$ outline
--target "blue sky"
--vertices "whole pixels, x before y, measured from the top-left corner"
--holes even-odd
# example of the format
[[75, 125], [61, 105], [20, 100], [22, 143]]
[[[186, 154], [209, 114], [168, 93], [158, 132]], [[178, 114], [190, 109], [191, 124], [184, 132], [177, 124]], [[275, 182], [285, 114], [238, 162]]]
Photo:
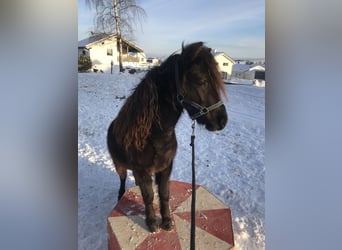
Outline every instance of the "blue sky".
[[[135, 31], [133, 41], [144, 50], [147, 56], [156, 56], [163, 57], [168, 55], [181, 48], [182, 42], [189, 43], [199, 41], [205, 42], [207, 46], [224, 52], [235, 59], [240, 58], [265, 58], [265, 4], [264, 0], [194, 0], [137, 0], [138, 4], [145, 9], [147, 16], [146, 20], [142, 24], [142, 30], [139, 24]], [[95, 11], [90, 9], [85, 4], [85, 0], [78, 0], [79, 15], [78, 18], [78, 39], [81, 40], [89, 35], [89, 31], [94, 30], [94, 21]]]

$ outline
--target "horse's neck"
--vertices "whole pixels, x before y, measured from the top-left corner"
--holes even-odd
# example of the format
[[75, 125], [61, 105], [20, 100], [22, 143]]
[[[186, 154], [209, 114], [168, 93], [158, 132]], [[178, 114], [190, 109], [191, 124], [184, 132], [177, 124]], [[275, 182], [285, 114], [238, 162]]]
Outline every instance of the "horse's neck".
[[176, 99], [176, 95], [171, 83], [168, 87], [161, 88], [158, 94], [159, 94], [159, 104], [160, 102], [159, 112], [162, 124], [161, 123], [162, 127], [168, 128], [175, 127], [182, 113], [183, 109], [183, 108], [178, 105]]
[[175, 127], [182, 113], [182, 109], [176, 108], [176, 106], [168, 100], [169, 101], [164, 101], [162, 100], [161, 102], [162, 104], [159, 111], [160, 111], [161, 125], [164, 128], [168, 128]]
[[183, 109], [177, 102], [176, 94], [175, 72], [167, 70], [166, 68], [174, 67], [174, 61], [168, 63], [171, 64], [162, 68], [158, 67], [154, 69], [159, 73], [157, 77], [156, 74], [151, 74], [151, 77], [155, 77], [153, 81], [157, 84], [158, 92], [159, 106], [159, 111], [162, 128], [166, 128], [167, 129], [175, 127], [182, 113]]

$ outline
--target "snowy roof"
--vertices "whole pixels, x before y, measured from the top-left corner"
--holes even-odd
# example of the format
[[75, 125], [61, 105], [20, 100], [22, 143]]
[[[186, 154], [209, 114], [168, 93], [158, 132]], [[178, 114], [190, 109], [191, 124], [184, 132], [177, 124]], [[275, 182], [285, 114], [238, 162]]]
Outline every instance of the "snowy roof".
[[250, 68], [248, 69], [251, 71], [265, 71], [265, 66], [263, 65], [257, 65], [253, 66]]
[[243, 72], [250, 71], [255, 71], [259, 70], [261, 71], [265, 71], [265, 65], [255, 64], [250, 65], [246, 64], [234, 64], [232, 70], [235, 71]]
[[109, 35], [105, 34], [96, 34], [98, 35], [94, 35], [90, 37], [84, 39], [78, 42], [78, 46], [79, 48], [83, 48], [87, 46], [88, 45], [101, 40], [104, 38], [109, 38]]
[[[78, 42], [78, 48], [85, 48], [91, 46], [91, 45], [105, 40], [110, 39], [117, 36], [116, 34], [108, 35], [110, 34], [103, 34], [104, 33], [100, 34], [94, 35], [93, 36], [86, 38]], [[123, 38], [122, 37], [123, 42], [137, 50], [139, 52], [143, 52], [143, 50], [135, 44]]]
[[220, 55], [223, 55], [225, 57], [234, 64], [235, 63], [234, 59], [233, 59], [225, 53], [223, 52], [219, 52], [216, 51], [212, 52], [213, 56], [216, 57]]
[[234, 64], [232, 70], [235, 71], [239, 71], [241, 72], [248, 71], [250, 67], [250, 65], [244, 64]]

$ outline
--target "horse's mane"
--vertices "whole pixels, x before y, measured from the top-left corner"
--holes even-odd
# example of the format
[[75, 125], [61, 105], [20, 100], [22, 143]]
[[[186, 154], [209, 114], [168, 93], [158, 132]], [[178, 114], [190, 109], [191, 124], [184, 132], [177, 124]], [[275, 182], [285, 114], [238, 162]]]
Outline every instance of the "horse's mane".
[[137, 150], [141, 151], [145, 146], [153, 125], [155, 125], [161, 128], [161, 124], [159, 112], [158, 89], [157, 83], [175, 83], [175, 63], [177, 62], [180, 67], [180, 74], [184, 74], [189, 67], [194, 63], [204, 63], [208, 69], [209, 74], [212, 79], [212, 85], [220, 97], [222, 92], [226, 96], [224, 84], [218, 71], [216, 62], [209, 48], [203, 46], [203, 41], [186, 46], [182, 45], [182, 52], [180, 55], [175, 53], [170, 56], [159, 66], [152, 68], [135, 88], [132, 93], [127, 99], [114, 122], [113, 130], [117, 143], [122, 144], [127, 151], [130, 146], [134, 146]]
[[142, 150], [150, 133], [153, 123], [160, 124], [159, 117], [159, 111], [157, 87], [153, 81], [149, 78], [144, 78], [135, 88], [131, 96], [129, 96], [120, 111], [115, 121], [113, 129], [117, 142], [123, 144], [126, 150], [132, 145], [139, 150]]

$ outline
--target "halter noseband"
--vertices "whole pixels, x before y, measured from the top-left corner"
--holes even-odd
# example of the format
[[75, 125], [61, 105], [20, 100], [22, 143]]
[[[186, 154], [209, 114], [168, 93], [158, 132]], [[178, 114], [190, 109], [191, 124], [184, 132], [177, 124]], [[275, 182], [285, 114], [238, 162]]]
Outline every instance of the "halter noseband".
[[177, 100], [184, 108], [184, 103], [189, 105], [198, 110], [198, 112], [193, 115], [190, 116], [192, 120], [194, 120], [208, 113], [213, 110], [218, 108], [223, 105], [223, 104], [222, 100], [221, 100], [214, 104], [208, 107], [204, 107], [197, 103], [188, 99], [182, 95], [181, 96], [180, 92], [179, 73], [178, 64], [176, 61], [175, 68], [176, 85], [177, 95]]

